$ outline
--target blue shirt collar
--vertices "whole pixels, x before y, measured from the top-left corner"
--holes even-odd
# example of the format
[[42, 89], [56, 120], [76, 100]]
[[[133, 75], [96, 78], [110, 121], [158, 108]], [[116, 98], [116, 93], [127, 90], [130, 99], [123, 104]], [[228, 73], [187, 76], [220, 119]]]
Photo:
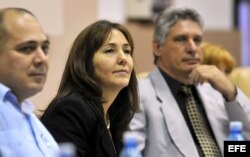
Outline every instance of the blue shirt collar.
[[3, 102], [7, 100], [12, 102], [12, 104], [24, 113], [29, 114], [33, 113], [34, 109], [35, 111], [35, 106], [29, 101], [28, 100], [24, 100], [22, 104], [20, 104], [18, 103], [16, 95], [13, 94], [15, 93], [12, 93], [10, 88], [1, 83], [0, 84], [0, 102]]

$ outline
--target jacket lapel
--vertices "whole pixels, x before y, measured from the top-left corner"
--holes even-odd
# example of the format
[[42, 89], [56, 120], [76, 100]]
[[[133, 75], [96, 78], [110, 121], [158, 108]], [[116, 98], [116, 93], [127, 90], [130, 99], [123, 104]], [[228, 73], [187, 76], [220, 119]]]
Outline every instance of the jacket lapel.
[[173, 141], [173, 142], [184, 156], [188, 156], [197, 157], [199, 156], [195, 145], [191, 135], [188, 128], [186, 124], [183, 116], [180, 110], [176, 101], [171, 92], [164, 79], [159, 70], [160, 69], [157, 69], [151, 73], [150, 78], [154, 87], [155, 88], [158, 101], [161, 101], [162, 106], [161, 107], [162, 113], [165, 119], [165, 122], [168, 130]]
[[[227, 114], [225, 111], [225, 109], [223, 99], [220, 93], [214, 89], [213, 88], [209, 83], [205, 83], [202, 85], [197, 86], [197, 90], [207, 116], [209, 122], [213, 132], [221, 151], [222, 153], [224, 150], [224, 140], [228, 137], [224, 136], [228, 134], [224, 132], [227, 132], [228, 125]], [[218, 121], [219, 118], [222, 121]], [[223, 104], [223, 106], [220, 105]]]
[[115, 147], [112, 141], [111, 140], [108, 130], [104, 127], [103, 127], [102, 131], [101, 129], [102, 143], [101, 141], [102, 146], [108, 157], [113, 157], [117, 156], [115, 151]]

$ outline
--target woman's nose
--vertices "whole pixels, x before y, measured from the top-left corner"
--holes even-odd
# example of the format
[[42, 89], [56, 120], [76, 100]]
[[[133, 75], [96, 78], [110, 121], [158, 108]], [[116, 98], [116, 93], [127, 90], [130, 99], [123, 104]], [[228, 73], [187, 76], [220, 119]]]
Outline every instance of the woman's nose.
[[122, 50], [120, 50], [118, 54], [118, 63], [121, 64], [126, 64], [126, 57], [127, 59], [125, 52]]

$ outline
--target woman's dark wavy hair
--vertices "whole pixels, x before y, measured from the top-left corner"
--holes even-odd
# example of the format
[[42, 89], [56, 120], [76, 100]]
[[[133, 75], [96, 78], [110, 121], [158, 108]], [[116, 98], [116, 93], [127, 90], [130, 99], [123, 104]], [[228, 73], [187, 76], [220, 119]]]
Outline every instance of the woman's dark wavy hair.
[[[122, 32], [131, 47], [131, 55], [133, 54], [134, 46], [132, 37], [127, 29], [123, 26], [117, 23], [112, 23], [103, 19], [92, 24], [87, 27], [78, 35], [74, 41], [69, 54], [63, 74], [62, 78], [57, 95], [52, 101], [50, 105], [55, 103], [61, 98], [70, 93], [74, 91], [80, 92], [84, 97], [86, 99], [90, 102], [91, 106], [98, 115], [103, 117], [104, 116], [102, 104], [103, 100], [102, 96], [102, 92], [99, 83], [94, 79], [95, 71], [93, 64], [93, 57], [95, 53], [104, 43], [108, 38], [113, 29], [120, 30], [118, 31]], [[128, 86], [122, 89], [108, 111], [110, 116], [111, 124], [111, 130], [114, 136], [121, 138], [123, 132], [128, 129], [128, 125], [137, 109], [139, 105], [137, 83], [136, 74], [133, 68], [130, 80]]]

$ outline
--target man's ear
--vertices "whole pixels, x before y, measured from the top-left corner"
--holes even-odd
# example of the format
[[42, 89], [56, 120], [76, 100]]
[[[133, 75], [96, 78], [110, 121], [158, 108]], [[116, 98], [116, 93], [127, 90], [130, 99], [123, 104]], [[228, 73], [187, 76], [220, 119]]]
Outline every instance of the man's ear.
[[155, 56], [160, 56], [162, 52], [161, 51], [161, 44], [160, 46], [159, 42], [153, 41], [152, 45], [153, 44], [152, 48], [153, 46], [153, 52]]

